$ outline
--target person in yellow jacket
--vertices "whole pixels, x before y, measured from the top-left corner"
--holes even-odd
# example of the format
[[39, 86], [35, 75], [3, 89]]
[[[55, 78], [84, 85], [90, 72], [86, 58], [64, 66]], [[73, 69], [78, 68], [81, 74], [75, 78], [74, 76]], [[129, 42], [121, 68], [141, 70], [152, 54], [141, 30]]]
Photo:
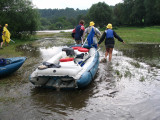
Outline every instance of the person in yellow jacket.
[[10, 35], [11, 35], [8, 29], [7, 30], [8, 24], [5, 24], [4, 28], [3, 29], [3, 37], [2, 35], [3, 40], [3, 44], [5, 44], [6, 41], [8, 45], [10, 41]]

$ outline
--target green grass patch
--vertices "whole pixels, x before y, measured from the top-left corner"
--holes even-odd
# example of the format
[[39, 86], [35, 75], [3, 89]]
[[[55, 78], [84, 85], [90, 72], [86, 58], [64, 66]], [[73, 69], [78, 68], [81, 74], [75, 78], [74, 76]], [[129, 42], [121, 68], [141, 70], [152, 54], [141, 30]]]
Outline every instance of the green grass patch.
[[0, 102], [15, 102], [17, 100], [15, 98], [11, 97], [0, 97]]
[[145, 80], [144, 76], [141, 76], [140, 80], [138, 81], [143, 82], [145, 81]]
[[116, 30], [114, 31], [127, 43], [160, 43], [160, 26], [154, 26], [150, 27], [127, 27], [119, 28]]
[[118, 78], [122, 78], [123, 75], [121, 74], [119, 70], [115, 70], [115, 74], [118, 76], [120, 77]]
[[0, 49], [0, 57], [3, 57], [1, 56], [6, 57], [15, 57], [22, 56], [23, 55], [21, 51], [16, 51], [16, 47], [20, 45], [32, 43], [35, 39], [36, 41], [36, 37], [33, 36], [32, 38], [20, 40], [18, 39], [14, 39], [15, 43], [11, 42], [10, 42], [8, 46], [7, 45], [6, 43], [5, 46], [3, 44], [3, 49]]
[[38, 39], [43, 38], [53, 37], [58, 33], [38, 33], [34, 36]]
[[140, 68], [141, 67], [139, 63], [137, 62], [130, 62], [130, 64], [134, 66], [136, 68]]
[[132, 73], [129, 71], [125, 71], [124, 76], [125, 77], [130, 77], [131, 79]]

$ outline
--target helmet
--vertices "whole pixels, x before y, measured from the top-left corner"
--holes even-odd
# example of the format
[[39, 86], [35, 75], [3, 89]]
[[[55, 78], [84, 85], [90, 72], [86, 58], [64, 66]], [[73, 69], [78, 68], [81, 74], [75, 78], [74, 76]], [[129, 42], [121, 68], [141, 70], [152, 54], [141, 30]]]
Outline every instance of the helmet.
[[90, 26], [94, 26], [95, 24], [92, 20], [90, 23]]
[[112, 29], [112, 24], [109, 23], [106, 27], [109, 29]]

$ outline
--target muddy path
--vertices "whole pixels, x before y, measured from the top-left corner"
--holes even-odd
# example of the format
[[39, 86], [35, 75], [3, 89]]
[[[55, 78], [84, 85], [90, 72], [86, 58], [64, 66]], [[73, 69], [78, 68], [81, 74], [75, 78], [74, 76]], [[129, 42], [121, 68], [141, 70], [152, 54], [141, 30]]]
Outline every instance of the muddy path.
[[[160, 119], [160, 69], [159, 67], [160, 63], [159, 58], [160, 50], [160, 46], [152, 44], [153, 45], [138, 45], [132, 44], [131, 47], [133, 49], [124, 49], [119, 50], [115, 49], [113, 52], [113, 59], [111, 63], [100, 63], [98, 71], [95, 78], [89, 86], [84, 89], [71, 91], [57, 91], [50, 89], [39, 88], [35, 88], [28, 80], [29, 76], [35, 69], [40, 63], [47, 60], [59, 51], [68, 43], [69, 39], [54, 36], [54, 37], [42, 39], [30, 44], [19, 46], [17, 47], [17, 51], [23, 51], [24, 56], [27, 56], [27, 60], [24, 64], [18, 71], [11, 75], [7, 77], [0, 79], [0, 120], [41, 120], [39, 119], [48, 120], [67, 120], [71, 119], [76, 120], [122, 120], [156, 120]], [[100, 55], [101, 60], [104, 56], [104, 52], [101, 48]]]

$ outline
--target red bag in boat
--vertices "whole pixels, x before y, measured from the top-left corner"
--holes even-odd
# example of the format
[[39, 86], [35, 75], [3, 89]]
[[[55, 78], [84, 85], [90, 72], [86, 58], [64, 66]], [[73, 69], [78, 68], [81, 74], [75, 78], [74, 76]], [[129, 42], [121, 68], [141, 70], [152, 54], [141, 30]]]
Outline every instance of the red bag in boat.
[[63, 58], [58, 61], [62, 62], [66, 62], [73, 61], [75, 59], [73, 58]]

